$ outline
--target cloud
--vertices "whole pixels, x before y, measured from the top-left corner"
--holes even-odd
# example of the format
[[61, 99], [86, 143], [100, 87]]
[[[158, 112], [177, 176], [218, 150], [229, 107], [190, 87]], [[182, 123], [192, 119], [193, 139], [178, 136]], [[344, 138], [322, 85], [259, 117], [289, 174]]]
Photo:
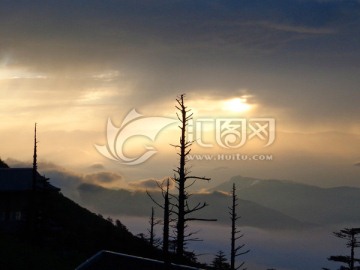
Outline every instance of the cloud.
[[270, 29], [282, 31], [286, 32], [290, 32], [298, 34], [321, 34], [319, 35], [328, 34], [334, 34], [337, 32], [333, 29], [327, 28], [318, 28], [302, 26], [298, 26], [283, 24], [272, 23], [266, 22], [260, 22], [259, 25]]
[[[116, 63], [120, 58], [125, 65], [137, 66], [149, 60], [156, 66], [166, 58], [172, 57], [174, 52], [182, 52], [186, 58], [196, 55], [197, 51], [220, 49], [219, 53], [225, 53], [221, 49], [237, 46], [248, 51], [255, 47], [264, 49], [289, 40], [286, 36], [268, 34], [271, 29], [300, 34], [324, 32], [335, 24], [351, 22], [359, 8], [358, 4], [352, 5], [334, 2], [290, 1], [277, 1], [270, 3], [256, 1], [243, 3], [227, 2], [210, 3], [206, 1], [198, 1], [196, 5], [186, 0], [170, 4], [163, 1], [142, 2], [135, 4], [129, 1], [120, 1], [89, 2], [86, 6], [67, 0], [49, 6], [23, 3], [21, 5], [1, 3], [0, 32], [8, 38], [1, 45], [32, 66], [57, 68], [63, 72], [71, 68], [67, 62], [72, 61], [72, 72], [76, 72], [80, 66], [86, 70], [93, 70], [100, 67], [113, 71], [111, 77], [118, 72], [107, 65]], [[270, 27], [259, 29], [248, 23], [260, 23], [266, 21]]]
[[[170, 4], [163, 1], [142, 2], [135, 4], [130, 1], [106, 1], [97, 3], [92, 1], [85, 6], [66, 0], [52, 5], [26, 4], [21, 5], [0, 3], [0, 35], [8, 37], [0, 46], [4, 65], [7, 69], [26, 70], [27, 74], [43, 74], [47, 79], [18, 80], [11, 82], [7, 81], [2, 89], [20, 89], [22, 93], [21, 100], [32, 99], [21, 112], [27, 116], [31, 110], [31, 117], [35, 119], [34, 110], [39, 111], [38, 115], [48, 115], [50, 109], [52, 118], [60, 114], [69, 117], [74, 115], [73, 107], [91, 113], [95, 111], [108, 116], [110, 107], [115, 115], [119, 110], [115, 105], [126, 107], [128, 111], [133, 106], [157, 105], [169, 102], [176, 95], [176, 91], [195, 92], [200, 96], [232, 96], [238, 89], [247, 88], [260, 100], [263, 106], [279, 107], [290, 106], [286, 114], [292, 117], [304, 108], [303, 104], [311, 99], [326, 104], [322, 96], [338, 89], [351, 89], [342, 83], [323, 85], [315, 88], [294, 80], [285, 80], [283, 84], [271, 79], [269, 73], [287, 64], [280, 72], [285, 75], [295, 64], [298, 68], [304, 61], [310, 61], [310, 66], [322, 64], [326, 67], [350, 61], [356, 64], [358, 55], [355, 28], [347, 25], [360, 25], [356, 15], [360, 8], [358, 4], [351, 5], [340, 2], [292, 1], [277, 1], [271, 4], [264, 2], [218, 2], [198, 1], [196, 5], [185, 0]], [[320, 119], [340, 106], [330, 104]], [[20, 100], [12, 100], [17, 106], [9, 105], [9, 110], [22, 108]], [[322, 106], [311, 106], [309, 114], [320, 115], [312, 112]], [[315, 73], [314, 78], [308, 78], [309, 83], [318, 79]], [[331, 100], [347, 100], [340, 96]], [[292, 76], [298, 77], [299, 69]], [[306, 88], [309, 95], [302, 94]], [[332, 85], [335, 90], [329, 90]], [[357, 115], [355, 110], [351, 115]]]
[[[145, 179], [128, 182], [129, 186], [130, 187], [135, 189], [144, 190], [151, 190], [160, 191], [159, 184], [161, 187], [162, 183], [165, 188], [167, 178], [165, 178], [161, 180], [151, 179]], [[170, 183], [169, 187], [171, 190], [174, 186], [174, 182], [170, 180], [169, 185]]]
[[105, 167], [102, 163], [95, 163], [92, 165], [88, 167], [91, 169], [97, 170], [101, 170], [105, 169]]
[[24, 162], [16, 159], [11, 158], [7, 158], [9, 159], [6, 159], [6, 163], [11, 167], [16, 168], [31, 168], [32, 166], [32, 164], [28, 162]]
[[85, 175], [83, 178], [83, 182], [90, 184], [99, 185], [104, 187], [113, 188], [122, 188], [127, 187], [127, 183], [126, 183], [121, 175], [117, 173], [109, 172], [97, 172], [99, 173], [94, 173]]
[[[56, 163], [50, 162], [41, 161], [37, 164], [39, 172], [40, 171], [45, 171], [54, 170], [65, 171], [65, 169], [64, 168], [60, 166], [55, 164]], [[34, 165], [30, 162], [23, 161], [16, 159], [12, 158], [8, 158], [7, 160], [6, 158], [6, 163], [8, 163], [10, 167], [17, 168], [32, 168], [33, 166]]]
[[217, 166], [219, 167], [215, 167], [211, 170], [216, 171], [221, 171], [229, 169], [229, 167], [225, 166]]
[[[48, 177], [51, 184], [60, 188], [62, 193], [67, 196], [76, 201], [79, 202], [79, 199], [77, 191], [78, 187], [85, 183], [100, 186], [98, 187], [117, 188], [128, 188], [128, 185], [120, 174], [111, 172], [102, 172], [92, 173], [84, 175], [65, 168], [55, 164], [51, 162], [38, 162], [38, 169], [39, 173]], [[31, 168], [32, 164], [31, 163], [9, 158], [6, 161], [10, 167], [24, 167]]]
[[354, 166], [360, 167], [360, 162], [356, 163], [355, 162]]
[[104, 191], [105, 189], [100, 186], [91, 184], [84, 183], [80, 185], [76, 188], [82, 192], [85, 192], [96, 193]]

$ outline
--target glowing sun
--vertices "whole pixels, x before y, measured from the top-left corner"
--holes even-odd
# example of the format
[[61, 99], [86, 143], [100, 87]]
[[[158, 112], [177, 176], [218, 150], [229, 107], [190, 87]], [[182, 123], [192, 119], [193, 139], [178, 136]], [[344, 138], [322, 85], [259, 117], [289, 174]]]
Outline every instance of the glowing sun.
[[246, 99], [244, 98], [234, 98], [232, 99], [231, 99], [224, 101], [223, 108], [225, 110], [235, 112], [242, 112], [250, 110], [251, 106], [252, 105], [248, 104]]

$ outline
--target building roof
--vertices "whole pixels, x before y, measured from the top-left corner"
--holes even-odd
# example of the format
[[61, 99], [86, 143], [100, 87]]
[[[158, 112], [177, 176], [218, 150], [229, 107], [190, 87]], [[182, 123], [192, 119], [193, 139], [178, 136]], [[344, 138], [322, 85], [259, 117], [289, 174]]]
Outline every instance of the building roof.
[[119, 253], [104, 250], [99, 252], [80, 265], [74, 270], [106, 270], [125, 269], [148, 270], [163, 270], [167, 269], [176, 270], [191, 270], [202, 269], [182, 265], [172, 264], [167, 268], [164, 262], [156, 260], [140, 257]]
[[[28, 191], [32, 190], [33, 186], [33, 168], [0, 168], [0, 191]], [[60, 189], [51, 185], [47, 181], [48, 179], [36, 172], [36, 190], [48, 190], [59, 191]]]

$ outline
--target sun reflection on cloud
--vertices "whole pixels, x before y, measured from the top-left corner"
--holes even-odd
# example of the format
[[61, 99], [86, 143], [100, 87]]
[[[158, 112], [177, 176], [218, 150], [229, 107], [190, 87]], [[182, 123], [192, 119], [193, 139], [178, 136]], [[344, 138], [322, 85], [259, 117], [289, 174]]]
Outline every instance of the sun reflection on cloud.
[[209, 114], [222, 115], [227, 115], [237, 113], [248, 113], [254, 109], [256, 105], [252, 102], [249, 101], [250, 96], [245, 96], [228, 98], [220, 99], [213, 97], [208, 97], [196, 98], [188, 101], [189, 108], [191, 108], [194, 113], [198, 115], [204, 115], [209, 116]]
[[245, 98], [233, 98], [223, 102], [223, 105], [222, 109], [227, 111], [238, 112], [242, 112], [250, 110], [252, 106], [251, 105], [247, 103], [247, 99]]
[[93, 75], [92, 76], [93, 79], [98, 80], [109, 82], [113, 81], [114, 80], [120, 76], [120, 72], [116, 70], [108, 70], [103, 72], [97, 73]]
[[32, 72], [25, 69], [11, 68], [4, 67], [0, 67], [0, 80], [5, 80], [24, 79], [47, 79], [47, 77], [45, 74], [36, 72]]

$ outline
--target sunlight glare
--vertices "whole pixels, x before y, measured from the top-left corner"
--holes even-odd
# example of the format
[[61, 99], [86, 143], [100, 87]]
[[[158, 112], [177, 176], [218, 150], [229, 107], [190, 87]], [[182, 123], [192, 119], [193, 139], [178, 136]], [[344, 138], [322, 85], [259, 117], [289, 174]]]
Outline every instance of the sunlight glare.
[[251, 107], [251, 105], [246, 102], [248, 101], [244, 98], [235, 98], [228, 100], [224, 101], [223, 108], [225, 110], [235, 112], [241, 112], [248, 111]]

